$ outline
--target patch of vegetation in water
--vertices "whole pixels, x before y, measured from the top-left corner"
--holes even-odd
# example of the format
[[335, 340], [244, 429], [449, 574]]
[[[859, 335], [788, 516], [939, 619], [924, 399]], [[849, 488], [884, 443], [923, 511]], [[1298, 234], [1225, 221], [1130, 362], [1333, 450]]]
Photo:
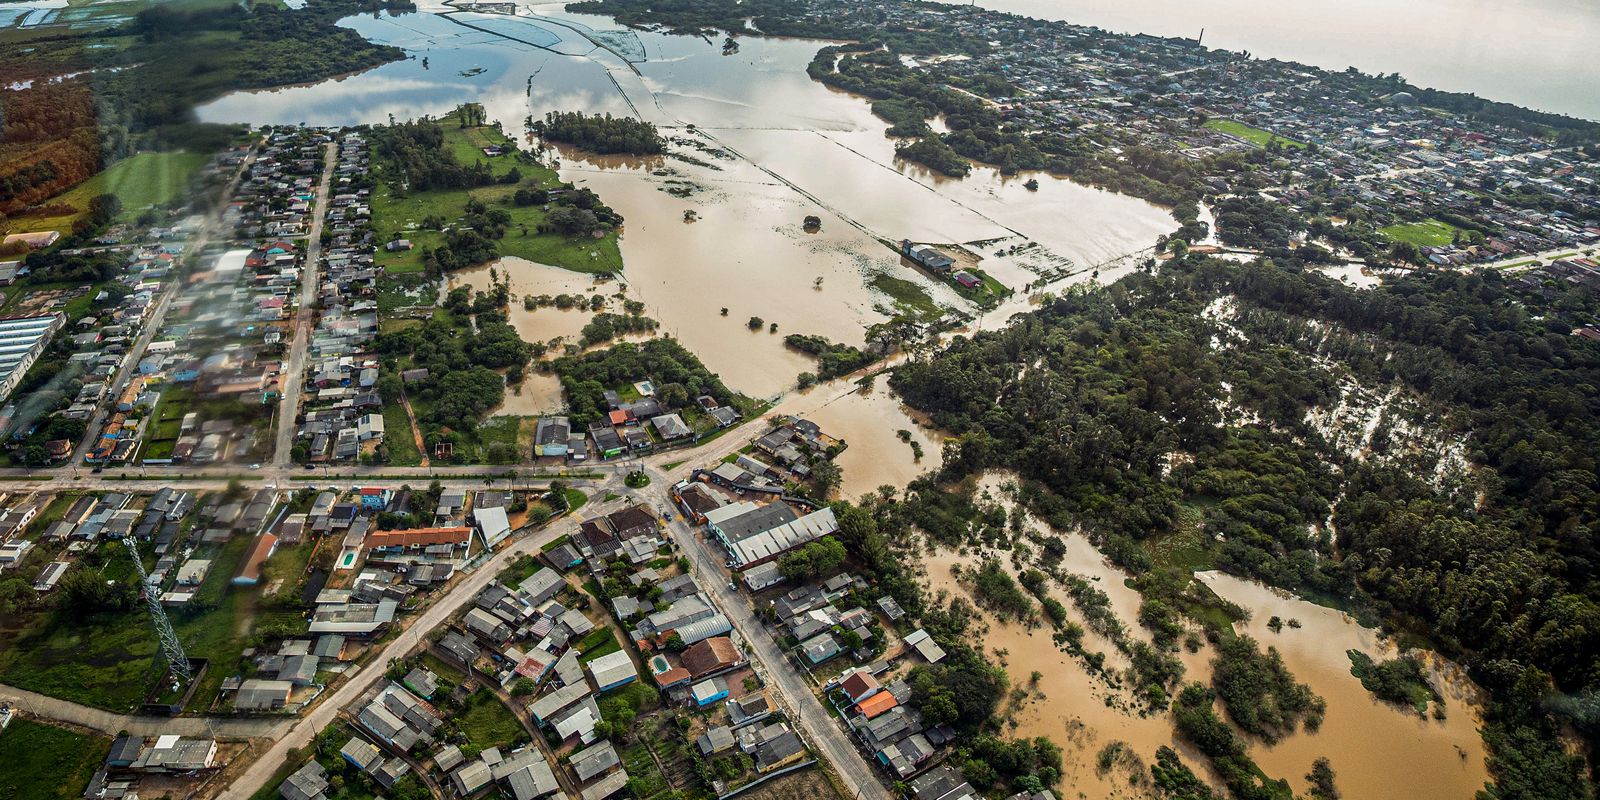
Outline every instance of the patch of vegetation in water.
[[1351, 663], [1350, 673], [1359, 679], [1364, 687], [1380, 699], [1399, 705], [1410, 705], [1419, 715], [1426, 714], [1430, 701], [1437, 704], [1436, 717], [1442, 711], [1443, 697], [1429, 682], [1420, 659], [1410, 654], [1379, 662], [1356, 649], [1346, 651]]

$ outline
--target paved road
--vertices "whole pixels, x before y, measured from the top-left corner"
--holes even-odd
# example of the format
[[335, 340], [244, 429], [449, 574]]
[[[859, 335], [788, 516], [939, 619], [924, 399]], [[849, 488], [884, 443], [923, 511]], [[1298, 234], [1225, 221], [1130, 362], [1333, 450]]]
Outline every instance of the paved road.
[[[143, 358], [148, 346], [160, 328], [171, 302], [183, 283], [180, 275], [172, 274], [168, 279], [154, 307], [146, 319], [143, 327], [132, 348], [122, 362], [111, 385], [111, 390], [91, 418], [84, 437], [73, 452], [68, 464], [80, 464], [97, 439], [112, 407], [131, 379], [132, 371]], [[205, 222], [197, 236], [190, 240], [182, 257], [187, 264], [200, 256], [221, 224], [220, 212]], [[253, 146], [223, 191], [222, 198], [231, 198], [242, 176], [256, 158]]]
[[200, 737], [242, 738], [272, 737], [291, 724], [290, 720], [257, 718], [152, 717], [120, 714], [71, 702], [0, 684], [0, 701], [35, 717], [66, 722], [106, 733], [113, 736], [123, 731], [140, 736], [171, 734]]
[[305, 363], [315, 315], [314, 308], [319, 288], [321, 236], [326, 216], [333, 172], [336, 162], [337, 142], [328, 142], [324, 155], [324, 167], [316, 195], [314, 213], [309, 232], [301, 276], [301, 287], [294, 334], [289, 357], [281, 376], [284, 388], [280, 406], [272, 464], [282, 467], [289, 465], [300, 401], [305, 383]]
[[[767, 627], [755, 616], [747, 597], [729, 587], [730, 574], [723, 564], [723, 555], [675, 513], [669, 518], [669, 527], [681, 551], [690, 558], [701, 585], [730, 619], [753, 653], [752, 662], [758, 664], [778, 694], [791, 719], [796, 719], [810, 743], [820, 749], [854, 800], [889, 800], [890, 794], [875, 776], [874, 768], [857, 749], [848, 734], [835, 724], [808, 682], [785, 656]], [[656, 474], [646, 494], [652, 495], [657, 504], [672, 505], [666, 489], [670, 484], [666, 475]]]
[[405, 656], [422, 643], [428, 634], [462, 609], [512, 561], [524, 554], [536, 553], [568, 527], [558, 522], [523, 537], [478, 568], [430, 606], [412, 619], [410, 625], [375, 657], [351, 673], [347, 681], [312, 710], [309, 715], [299, 718], [287, 730], [274, 734], [274, 743], [217, 796], [221, 800], [245, 800], [267, 783], [286, 759], [291, 749], [305, 746], [337, 717], [338, 713], [383, 678], [388, 662]]

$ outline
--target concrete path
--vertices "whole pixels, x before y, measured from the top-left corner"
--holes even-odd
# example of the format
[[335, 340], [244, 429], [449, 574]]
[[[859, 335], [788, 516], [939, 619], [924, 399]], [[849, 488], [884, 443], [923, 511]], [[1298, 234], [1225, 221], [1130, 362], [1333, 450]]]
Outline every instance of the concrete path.
[[34, 692], [0, 684], [0, 700], [31, 716], [68, 723], [95, 730], [114, 736], [121, 732], [141, 736], [174, 735], [236, 739], [272, 737], [290, 725], [293, 720], [262, 718], [161, 717], [125, 715], [46, 696]]

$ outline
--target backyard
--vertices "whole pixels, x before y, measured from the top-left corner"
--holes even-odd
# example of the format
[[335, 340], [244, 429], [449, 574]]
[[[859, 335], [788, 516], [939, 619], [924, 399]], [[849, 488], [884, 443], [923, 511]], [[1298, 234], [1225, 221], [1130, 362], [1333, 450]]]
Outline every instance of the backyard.
[[528, 735], [514, 714], [490, 691], [480, 690], [469, 697], [463, 709], [456, 718], [456, 724], [471, 744], [481, 750], [493, 747], [509, 747], [528, 741]]

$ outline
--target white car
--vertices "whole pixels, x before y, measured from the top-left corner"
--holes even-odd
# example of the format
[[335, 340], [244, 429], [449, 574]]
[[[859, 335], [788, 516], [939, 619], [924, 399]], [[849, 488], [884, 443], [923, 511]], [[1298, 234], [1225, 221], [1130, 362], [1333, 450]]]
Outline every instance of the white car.
[[259, 462], [254, 464], [250, 465], [249, 470], [259, 470], [262, 466]]

